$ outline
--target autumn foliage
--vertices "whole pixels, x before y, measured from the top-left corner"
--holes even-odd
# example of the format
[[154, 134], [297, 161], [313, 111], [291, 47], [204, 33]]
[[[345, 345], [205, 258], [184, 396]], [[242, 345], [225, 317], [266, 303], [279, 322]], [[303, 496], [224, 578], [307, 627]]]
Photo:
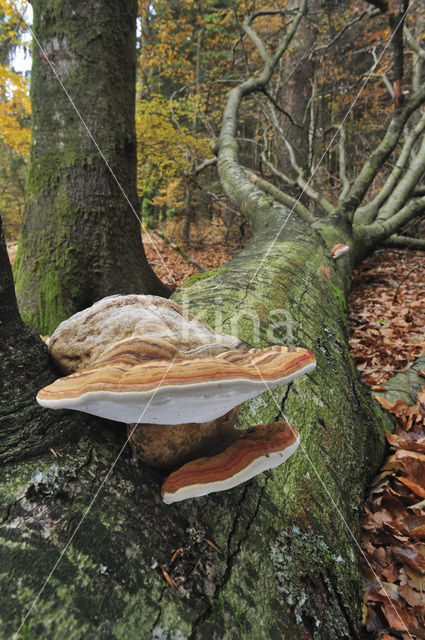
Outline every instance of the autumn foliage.
[[378, 387], [392, 375], [410, 365], [416, 357], [425, 351], [425, 307], [424, 302], [425, 258], [422, 252], [405, 252], [395, 250], [378, 253], [364, 261], [357, 271], [350, 299], [350, 321], [352, 330], [350, 344], [353, 358], [364, 379], [369, 385]]
[[377, 398], [383, 406], [399, 419], [395, 433], [388, 433], [387, 438], [391, 451], [372, 487], [363, 517], [363, 537], [365, 588], [365, 600], [367, 607], [365, 622], [368, 631], [377, 632], [376, 638], [424, 638], [425, 622], [425, 600], [424, 596], [425, 580], [425, 372], [423, 370], [424, 384], [412, 407], [402, 402], [391, 403], [382, 398]]

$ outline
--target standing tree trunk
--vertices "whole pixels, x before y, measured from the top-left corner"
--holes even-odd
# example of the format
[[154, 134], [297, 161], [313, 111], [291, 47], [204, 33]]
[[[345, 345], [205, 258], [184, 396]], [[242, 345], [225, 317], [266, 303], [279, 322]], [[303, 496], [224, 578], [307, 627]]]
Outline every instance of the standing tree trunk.
[[[303, 172], [308, 174], [310, 163], [309, 135], [311, 123], [311, 102], [313, 98], [314, 68], [314, 58], [313, 53], [316, 37], [316, 28], [313, 19], [303, 21], [298, 30], [296, 41], [292, 46], [285, 61], [285, 68], [289, 76], [288, 80], [284, 88], [282, 99], [282, 104], [287, 115], [282, 116], [282, 127], [286, 139], [294, 150], [296, 162]], [[284, 174], [295, 178], [296, 174], [288, 156], [287, 149], [283, 146], [280, 156], [279, 167]], [[290, 0], [287, 7], [294, 11], [299, 7], [299, 0]], [[314, 3], [309, 2], [307, 11], [314, 9]]]
[[[137, 1], [131, 0], [115, 3], [99, 0], [94, 3], [70, 0], [54, 4], [45, 0], [35, 0], [34, 5], [34, 45], [31, 90], [33, 109], [32, 143], [22, 235], [16, 262], [16, 290], [21, 313], [26, 322], [37, 327], [43, 333], [49, 333], [65, 318], [106, 295], [117, 293], [154, 293], [168, 295], [168, 291], [148, 265], [141, 240], [136, 183], [136, 143], [134, 123]], [[69, 96], [80, 114], [80, 118], [71, 103]], [[107, 166], [96, 145], [112, 169]]]

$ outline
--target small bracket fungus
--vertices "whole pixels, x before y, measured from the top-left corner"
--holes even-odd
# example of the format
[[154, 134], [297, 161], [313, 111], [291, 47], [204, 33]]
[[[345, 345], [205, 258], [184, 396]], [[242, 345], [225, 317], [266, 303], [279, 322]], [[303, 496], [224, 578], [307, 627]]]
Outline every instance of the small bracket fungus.
[[[298, 446], [298, 435], [285, 423], [262, 425], [243, 431], [233, 429], [241, 403], [265, 391], [290, 382], [315, 367], [315, 357], [308, 349], [276, 346], [248, 350], [238, 338], [218, 333], [181, 309], [176, 303], [153, 296], [112, 296], [77, 314], [60, 325], [52, 336], [49, 346], [53, 356], [65, 371], [73, 368], [73, 373], [40, 390], [36, 398], [41, 406], [56, 409], [73, 409], [128, 424], [130, 444], [136, 457], [153, 466], [171, 468], [185, 464], [166, 480], [163, 491], [164, 501], [169, 503], [233, 487], [261, 472], [276, 466], [288, 458]], [[113, 316], [109, 327], [107, 318], [108, 308]], [[122, 334], [119, 325], [122, 320], [123, 326]], [[194, 336], [188, 335], [193, 327]]]
[[339, 243], [333, 246], [331, 250], [331, 254], [333, 259], [335, 260], [344, 255], [348, 254], [350, 250], [349, 246], [345, 244]]
[[289, 458], [299, 445], [299, 434], [285, 422], [259, 425], [239, 432], [240, 438], [220, 453], [214, 456], [197, 459], [184, 465], [168, 477], [162, 487], [162, 495], [164, 502], [168, 504], [183, 500], [233, 488], [261, 473], [279, 465]]

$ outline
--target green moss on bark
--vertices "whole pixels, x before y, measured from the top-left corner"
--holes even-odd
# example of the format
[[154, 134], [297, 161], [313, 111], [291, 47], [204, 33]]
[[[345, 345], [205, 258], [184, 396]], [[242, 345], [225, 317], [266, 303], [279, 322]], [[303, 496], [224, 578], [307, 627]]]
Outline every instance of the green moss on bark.
[[[137, 2], [133, 0], [112, 4], [102, 0], [90, 5], [79, 0], [56, 3], [40, 0], [34, 4], [34, 32], [55, 72], [51, 68], [35, 44], [31, 82], [33, 130], [22, 235], [15, 270], [18, 299], [23, 317], [44, 333], [51, 333], [60, 321], [105, 296], [114, 293], [168, 293], [148, 265], [141, 242], [139, 221], [133, 212], [139, 211], [136, 184], [136, 148], [134, 119], [135, 36]], [[55, 75], [59, 77], [78, 111], [78, 115]]]
[[220, 268], [216, 269], [203, 273], [196, 274], [187, 278], [184, 282], [179, 288], [180, 290], [185, 288], [190, 287], [196, 282], [200, 282], [210, 277], [212, 277], [226, 270], [225, 266]]

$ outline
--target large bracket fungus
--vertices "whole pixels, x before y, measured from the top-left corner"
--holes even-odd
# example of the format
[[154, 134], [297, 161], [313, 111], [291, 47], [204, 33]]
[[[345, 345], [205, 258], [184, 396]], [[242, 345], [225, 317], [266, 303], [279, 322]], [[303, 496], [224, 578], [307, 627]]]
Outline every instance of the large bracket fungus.
[[163, 485], [163, 500], [168, 503], [231, 488], [267, 469], [273, 468], [288, 458], [298, 446], [299, 438], [295, 430], [283, 422], [253, 427], [243, 431], [234, 428], [240, 405], [261, 393], [291, 381], [315, 367], [315, 357], [309, 350], [295, 347], [272, 346], [264, 349], [249, 349], [235, 337], [218, 333], [171, 301], [153, 296], [132, 295], [108, 297], [62, 323], [51, 337], [48, 345], [52, 355], [64, 372], [73, 372], [41, 390], [36, 398], [43, 407], [73, 409], [129, 424], [129, 442], [136, 457], [153, 466], [172, 469], [184, 465], [171, 474]]

